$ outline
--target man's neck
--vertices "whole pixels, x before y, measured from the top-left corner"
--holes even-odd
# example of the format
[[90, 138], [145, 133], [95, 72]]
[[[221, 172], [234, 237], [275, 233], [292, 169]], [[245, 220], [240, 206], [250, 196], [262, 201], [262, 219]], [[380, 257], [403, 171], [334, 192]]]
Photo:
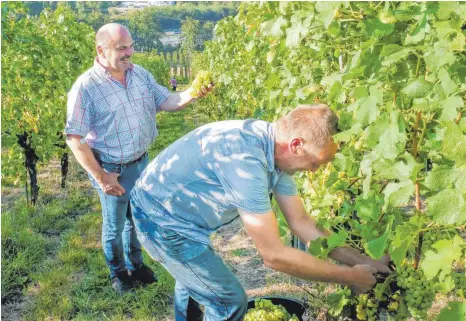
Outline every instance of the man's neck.
[[126, 71], [121, 72], [117, 72], [112, 69], [111, 66], [110, 67], [105, 59], [101, 60], [97, 56], [97, 61], [106, 71], [110, 73], [111, 77], [115, 79], [121, 83], [125, 86], [126, 86]]

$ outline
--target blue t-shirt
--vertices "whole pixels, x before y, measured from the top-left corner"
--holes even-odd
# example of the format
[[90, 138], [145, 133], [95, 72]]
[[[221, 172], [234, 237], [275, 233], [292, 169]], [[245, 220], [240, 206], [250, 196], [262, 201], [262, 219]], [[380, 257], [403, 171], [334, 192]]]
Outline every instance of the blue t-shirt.
[[271, 210], [269, 193], [274, 192], [285, 195], [297, 195], [297, 189], [293, 177], [276, 168], [274, 162], [275, 124], [257, 120], [234, 120], [212, 123], [201, 127], [182, 137], [159, 154], [147, 167], [136, 184], [131, 194], [132, 201], [140, 207], [160, 226], [174, 230], [191, 239], [210, 244], [209, 235], [221, 226], [230, 222], [239, 215], [238, 208], [251, 213], [265, 213]]

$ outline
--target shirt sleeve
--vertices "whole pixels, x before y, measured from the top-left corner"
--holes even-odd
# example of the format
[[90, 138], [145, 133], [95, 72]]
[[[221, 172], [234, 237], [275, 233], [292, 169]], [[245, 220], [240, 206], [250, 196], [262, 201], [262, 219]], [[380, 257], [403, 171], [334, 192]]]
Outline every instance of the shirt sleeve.
[[271, 207], [268, 188], [268, 179], [265, 161], [265, 158], [259, 157], [251, 153], [235, 153], [229, 155], [223, 156], [217, 159], [216, 168], [216, 172], [221, 183], [225, 191], [225, 196], [227, 200], [232, 205], [247, 212], [254, 213], [265, 213], [271, 211]]
[[153, 76], [150, 72], [147, 72], [148, 76], [149, 87], [154, 96], [155, 109], [157, 113], [163, 110], [160, 107], [168, 98], [170, 94], [168, 89], [165, 87], [158, 84], [155, 80]]
[[91, 124], [93, 116], [93, 106], [92, 102], [88, 93], [85, 89], [81, 84], [77, 82], [68, 94], [67, 107], [67, 116], [65, 128], [65, 133], [78, 135], [84, 137], [88, 134], [91, 129]]
[[295, 180], [294, 180], [293, 176], [290, 175], [286, 173], [282, 172], [278, 181], [274, 187], [274, 192], [280, 194], [289, 196], [293, 196], [298, 194], [298, 192]]

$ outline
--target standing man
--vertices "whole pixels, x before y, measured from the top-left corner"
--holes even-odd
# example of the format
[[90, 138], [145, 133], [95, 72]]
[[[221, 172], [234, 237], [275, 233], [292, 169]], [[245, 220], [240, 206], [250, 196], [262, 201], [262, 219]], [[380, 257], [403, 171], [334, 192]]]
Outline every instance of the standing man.
[[[157, 111], [177, 111], [186, 107], [193, 100], [188, 91], [170, 94], [167, 88], [158, 85], [151, 74], [140, 66], [130, 63], [134, 50], [134, 44], [130, 33], [124, 26], [114, 23], [101, 26], [96, 35], [96, 48], [97, 54], [93, 67], [80, 76], [73, 86], [68, 96], [66, 128], [67, 143], [78, 161], [88, 173], [93, 187], [97, 189], [101, 200], [103, 221], [102, 232], [102, 243], [106, 262], [109, 267], [113, 288], [120, 294], [130, 291], [134, 281], [144, 284], [156, 283], [156, 275], [143, 263], [141, 248], [133, 224], [129, 202], [129, 195], [136, 181], [148, 162], [147, 151], [158, 134], [155, 123]], [[202, 89], [201, 97], [212, 89], [212, 85]]]
[[177, 81], [175, 77], [176, 76], [172, 76], [170, 80], [170, 84], [171, 84], [173, 92], [174, 91], [176, 91], [177, 85]]
[[175, 295], [175, 321], [201, 320], [202, 314], [198, 304], [204, 305], [205, 320], [242, 320], [247, 308], [247, 299], [244, 289], [212, 248], [209, 235], [219, 227], [230, 222], [239, 215], [264, 261], [265, 266], [303, 279], [344, 284], [359, 293], [369, 291], [376, 282], [373, 274], [377, 272], [391, 273], [386, 263], [374, 260], [351, 248], [339, 248], [332, 251], [329, 257], [347, 266], [342, 266], [316, 258], [305, 252], [283, 245], [280, 239], [277, 222], [270, 203], [269, 192], [273, 191], [274, 196], [292, 232], [307, 243], [329, 233], [318, 229], [315, 220], [305, 211], [292, 175], [299, 171], [314, 171], [334, 158], [337, 148], [331, 137], [336, 129], [337, 117], [326, 105], [298, 107], [274, 123], [257, 120], [226, 121], [209, 124], [194, 130], [167, 148], [148, 165], [133, 189], [131, 203], [135, 225], [141, 242], [152, 258], [160, 262], [176, 278]]

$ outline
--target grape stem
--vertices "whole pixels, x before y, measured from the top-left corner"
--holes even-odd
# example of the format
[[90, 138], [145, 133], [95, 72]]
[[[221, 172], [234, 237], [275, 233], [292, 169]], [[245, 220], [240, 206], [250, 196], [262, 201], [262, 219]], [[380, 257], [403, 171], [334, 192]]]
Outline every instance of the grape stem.
[[361, 179], [364, 177], [359, 177], [354, 179], [353, 179], [349, 185], [348, 185], [347, 189], [351, 188], [353, 185]]
[[455, 121], [455, 122], [457, 125], [460, 121], [462, 116], [461, 109], [458, 113], [457, 117]]

